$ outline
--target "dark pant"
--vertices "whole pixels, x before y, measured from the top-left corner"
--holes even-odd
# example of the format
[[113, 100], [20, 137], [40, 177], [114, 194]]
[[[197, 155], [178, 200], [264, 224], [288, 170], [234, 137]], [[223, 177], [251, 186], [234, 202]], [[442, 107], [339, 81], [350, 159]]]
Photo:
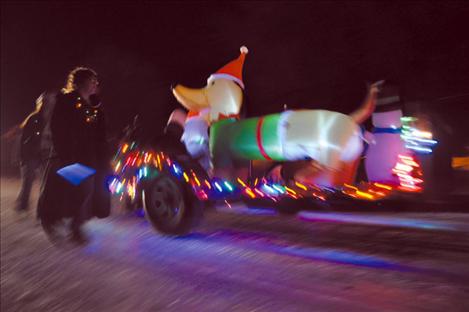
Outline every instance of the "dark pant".
[[64, 218], [72, 218], [71, 230], [78, 230], [83, 223], [92, 217], [93, 213], [92, 209], [95, 190], [95, 177], [91, 176], [78, 185], [73, 185], [57, 174], [57, 170], [63, 167], [62, 163], [55, 159], [51, 159], [48, 164], [42, 187], [41, 188], [41, 193], [38, 204], [38, 218], [47, 223], [54, 223]]
[[25, 161], [21, 163], [20, 174], [21, 172], [21, 188], [16, 201], [16, 210], [27, 210], [28, 208], [30, 196], [31, 191], [34, 180], [37, 174], [41, 174], [40, 170], [41, 166], [40, 160], [28, 160], [30, 161]]
[[92, 208], [95, 189], [95, 177], [90, 177], [77, 186], [72, 186], [70, 199], [74, 200], [70, 203], [73, 207], [71, 214], [72, 218], [71, 229], [74, 231], [79, 230], [80, 227], [84, 222], [92, 217]]

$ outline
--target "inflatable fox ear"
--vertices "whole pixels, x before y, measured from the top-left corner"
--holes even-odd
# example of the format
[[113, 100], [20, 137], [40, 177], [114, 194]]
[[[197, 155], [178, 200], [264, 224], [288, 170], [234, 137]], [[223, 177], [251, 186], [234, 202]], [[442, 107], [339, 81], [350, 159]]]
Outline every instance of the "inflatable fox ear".
[[219, 78], [223, 78], [228, 79], [234, 81], [240, 85], [243, 90], [245, 87], [242, 77], [243, 65], [244, 65], [245, 57], [249, 51], [245, 45], [240, 48], [240, 54], [238, 58], [230, 62], [218, 70], [208, 78], [207, 82], [208, 86], [213, 80], [215, 80]]

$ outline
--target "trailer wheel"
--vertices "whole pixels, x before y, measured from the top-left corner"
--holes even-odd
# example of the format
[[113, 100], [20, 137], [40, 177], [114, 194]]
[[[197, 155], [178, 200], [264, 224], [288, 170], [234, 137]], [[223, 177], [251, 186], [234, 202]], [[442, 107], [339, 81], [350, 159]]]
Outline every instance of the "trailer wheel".
[[193, 227], [197, 225], [203, 215], [202, 206], [198, 199], [194, 196], [186, 184], [180, 181], [170, 174], [162, 172], [145, 186], [142, 194], [145, 213], [146, 217], [155, 229], [162, 233], [172, 235], [183, 235], [189, 233]]

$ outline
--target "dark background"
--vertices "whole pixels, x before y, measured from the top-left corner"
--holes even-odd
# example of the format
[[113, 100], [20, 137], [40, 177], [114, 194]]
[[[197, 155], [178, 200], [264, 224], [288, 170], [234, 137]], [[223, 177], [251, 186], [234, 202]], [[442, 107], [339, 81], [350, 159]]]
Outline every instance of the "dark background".
[[134, 2], [130, 3], [48, 2], [15, 2], [1, 3], [1, 133], [20, 122], [33, 108], [35, 98], [46, 88], [61, 88], [69, 70], [78, 65], [90, 66], [99, 73], [103, 100], [109, 116], [111, 133], [116, 133], [138, 113], [143, 117], [147, 131], [160, 133], [170, 113], [178, 104], [170, 92], [170, 84], [179, 83], [193, 87], [203, 87], [209, 75], [239, 55], [239, 46], [246, 45], [249, 51], [244, 68], [244, 79], [249, 106], [247, 111], [250, 116], [280, 111], [285, 103], [291, 108], [324, 108], [349, 113], [359, 105], [366, 91], [366, 82], [385, 78], [398, 84], [406, 101], [420, 101], [439, 110], [451, 110], [461, 117], [457, 124], [466, 119], [469, 100], [445, 101], [469, 93], [469, 4], [465, 2], [358, 2], [244, 2], [211, 4], [202, 2]]

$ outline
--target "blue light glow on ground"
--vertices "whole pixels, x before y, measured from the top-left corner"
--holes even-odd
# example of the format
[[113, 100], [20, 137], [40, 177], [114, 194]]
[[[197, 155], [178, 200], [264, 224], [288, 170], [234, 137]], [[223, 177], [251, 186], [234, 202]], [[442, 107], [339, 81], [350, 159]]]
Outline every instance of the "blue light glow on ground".
[[379, 257], [341, 250], [329, 248], [291, 246], [275, 242], [275, 237], [264, 235], [258, 233], [240, 232], [236, 232], [228, 230], [220, 230], [209, 235], [201, 233], [195, 233], [184, 238], [186, 240], [201, 240], [209, 242], [214, 242], [232, 245], [238, 245], [243, 248], [250, 249], [254, 249], [259, 251], [268, 252], [311, 260], [325, 261], [328, 262], [382, 269], [404, 271], [412, 271], [415, 269]]
[[331, 213], [309, 212], [303, 211], [298, 214], [298, 216], [301, 220], [313, 222], [336, 222], [351, 223], [384, 226], [390, 226], [421, 229], [432, 230], [443, 230], [456, 231], [457, 229], [449, 224], [442, 222], [438, 222], [415, 219], [379, 216], [371, 215], [362, 215], [347, 213]]

